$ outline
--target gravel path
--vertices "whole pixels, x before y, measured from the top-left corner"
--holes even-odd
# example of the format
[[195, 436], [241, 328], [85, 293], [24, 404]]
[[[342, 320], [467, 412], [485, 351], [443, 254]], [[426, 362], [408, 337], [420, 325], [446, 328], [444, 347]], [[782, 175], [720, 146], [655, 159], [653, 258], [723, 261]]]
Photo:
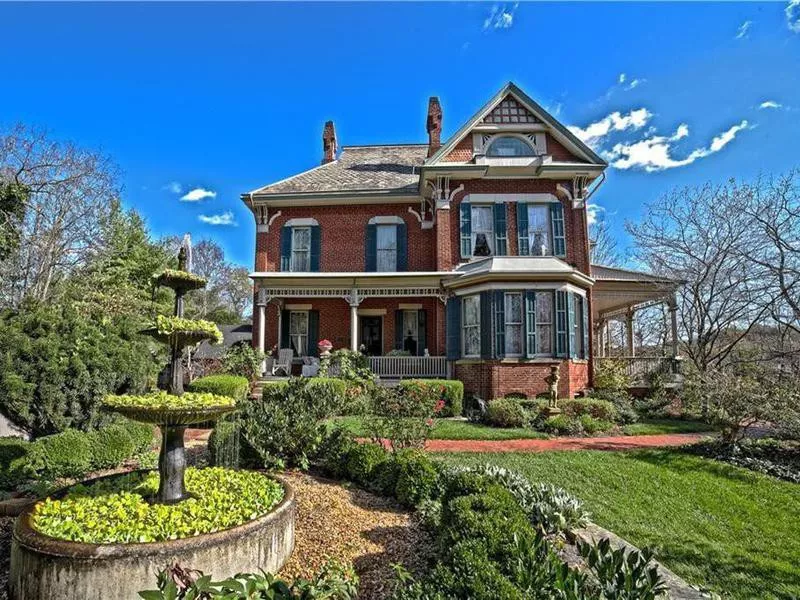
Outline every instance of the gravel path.
[[288, 579], [312, 576], [330, 557], [352, 563], [360, 577], [359, 600], [381, 599], [389, 596], [394, 575], [391, 564], [402, 563], [412, 571], [421, 569], [433, 550], [430, 539], [413, 516], [391, 500], [372, 494], [357, 488], [295, 472], [284, 475], [285, 479], [294, 487], [297, 497], [296, 542], [294, 553], [280, 574]]

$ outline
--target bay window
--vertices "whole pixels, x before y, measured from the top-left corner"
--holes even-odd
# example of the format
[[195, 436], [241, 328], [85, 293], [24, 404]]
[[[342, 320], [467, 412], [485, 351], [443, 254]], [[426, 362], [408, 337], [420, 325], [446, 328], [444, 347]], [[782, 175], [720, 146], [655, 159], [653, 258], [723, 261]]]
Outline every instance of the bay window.
[[523, 353], [523, 342], [522, 335], [523, 317], [522, 313], [523, 297], [522, 293], [506, 293], [504, 297], [504, 330], [505, 356], [521, 356]]
[[534, 296], [535, 300], [535, 319], [534, 323], [535, 331], [535, 344], [532, 354], [541, 355], [553, 355], [553, 293], [549, 291], [535, 292]]

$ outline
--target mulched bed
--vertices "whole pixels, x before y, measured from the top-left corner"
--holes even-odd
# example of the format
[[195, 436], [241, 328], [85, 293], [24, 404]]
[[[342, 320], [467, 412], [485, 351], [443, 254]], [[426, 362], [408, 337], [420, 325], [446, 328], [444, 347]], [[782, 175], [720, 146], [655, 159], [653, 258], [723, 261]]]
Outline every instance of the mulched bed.
[[0, 517], [0, 600], [7, 600], [7, 581], [10, 564], [11, 536], [15, 517]]
[[280, 574], [287, 579], [313, 576], [330, 558], [352, 563], [360, 578], [359, 600], [385, 599], [391, 594], [394, 575], [391, 564], [400, 563], [413, 572], [422, 570], [433, 552], [432, 541], [415, 516], [403, 509], [393, 500], [377, 496], [356, 487], [296, 472], [284, 474], [287, 482], [294, 487], [297, 496], [296, 543], [293, 555]]

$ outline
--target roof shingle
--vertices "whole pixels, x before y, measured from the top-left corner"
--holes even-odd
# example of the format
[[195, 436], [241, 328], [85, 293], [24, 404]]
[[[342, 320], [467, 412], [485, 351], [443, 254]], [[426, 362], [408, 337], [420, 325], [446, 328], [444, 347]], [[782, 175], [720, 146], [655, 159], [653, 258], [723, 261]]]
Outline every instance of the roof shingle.
[[255, 195], [376, 190], [397, 193], [416, 192], [419, 179], [419, 168], [423, 163], [427, 154], [427, 144], [371, 146], [355, 146], [343, 147], [340, 157], [336, 160], [275, 183], [265, 186], [254, 191]]

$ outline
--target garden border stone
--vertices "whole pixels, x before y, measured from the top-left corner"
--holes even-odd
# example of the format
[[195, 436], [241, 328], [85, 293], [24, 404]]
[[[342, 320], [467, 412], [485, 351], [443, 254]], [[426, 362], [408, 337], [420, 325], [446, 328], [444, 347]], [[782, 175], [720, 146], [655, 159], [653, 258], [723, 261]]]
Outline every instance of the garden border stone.
[[294, 530], [296, 503], [293, 488], [285, 481], [279, 480], [284, 489], [284, 498], [274, 509], [264, 516], [239, 526], [218, 532], [163, 542], [123, 544], [89, 544], [59, 540], [39, 533], [31, 527], [32, 505], [28, 506], [18, 518], [13, 529], [9, 587], [11, 600], [104, 600], [110, 598], [117, 600], [139, 600], [138, 591], [156, 588], [156, 574], [176, 561], [186, 567], [202, 571], [218, 581], [240, 572], [278, 571], [288, 559], [294, 549]]

